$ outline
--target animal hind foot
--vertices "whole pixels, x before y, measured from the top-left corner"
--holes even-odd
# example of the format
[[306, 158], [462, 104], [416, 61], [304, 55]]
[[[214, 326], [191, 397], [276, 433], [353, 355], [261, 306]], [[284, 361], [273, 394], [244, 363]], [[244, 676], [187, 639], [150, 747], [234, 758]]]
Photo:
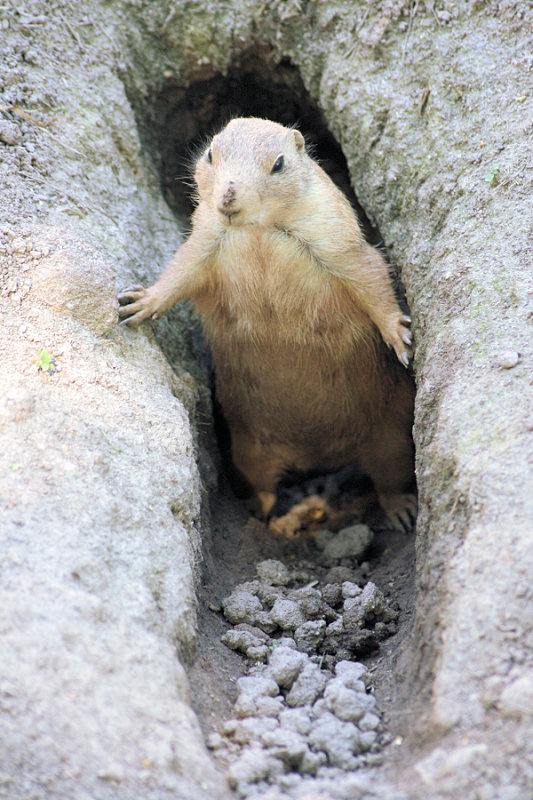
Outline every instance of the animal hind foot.
[[418, 504], [417, 503], [417, 496], [413, 493], [397, 493], [393, 494], [379, 494], [379, 501], [384, 511], [388, 528], [406, 532], [412, 529], [416, 520]]

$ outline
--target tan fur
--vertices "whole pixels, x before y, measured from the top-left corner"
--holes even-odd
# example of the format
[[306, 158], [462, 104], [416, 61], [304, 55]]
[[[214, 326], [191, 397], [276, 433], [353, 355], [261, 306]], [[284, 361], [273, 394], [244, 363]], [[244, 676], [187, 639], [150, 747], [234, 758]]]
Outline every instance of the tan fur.
[[[394, 296], [387, 268], [380, 254], [364, 241], [357, 220], [346, 198], [307, 153], [300, 133], [264, 119], [234, 119], [213, 141], [198, 160], [195, 175], [199, 195], [190, 237], [179, 249], [156, 284], [148, 289], [137, 286], [120, 294], [121, 314], [131, 324], [159, 316], [181, 299], [190, 298], [200, 316], [213, 353], [218, 397], [231, 433], [233, 461], [257, 493], [273, 493], [280, 475], [286, 468], [338, 467], [354, 461], [371, 476], [392, 521], [397, 522], [404, 504], [395, 502], [413, 481], [413, 449], [411, 433], [414, 387], [404, 367], [386, 350], [389, 345], [404, 364], [408, 364], [410, 333]], [[271, 172], [280, 154], [284, 157], [282, 170]]]

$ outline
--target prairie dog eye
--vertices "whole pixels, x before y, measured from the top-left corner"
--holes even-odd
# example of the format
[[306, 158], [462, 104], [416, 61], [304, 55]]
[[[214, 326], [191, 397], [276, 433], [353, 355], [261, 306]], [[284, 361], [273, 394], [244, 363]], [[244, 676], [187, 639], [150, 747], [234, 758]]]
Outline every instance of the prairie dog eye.
[[212, 164], [212, 148], [209, 148], [208, 152], [207, 153], [207, 159], [208, 163]]
[[282, 171], [284, 166], [284, 158], [283, 154], [280, 154], [277, 158], [271, 170], [271, 174], [274, 174]]

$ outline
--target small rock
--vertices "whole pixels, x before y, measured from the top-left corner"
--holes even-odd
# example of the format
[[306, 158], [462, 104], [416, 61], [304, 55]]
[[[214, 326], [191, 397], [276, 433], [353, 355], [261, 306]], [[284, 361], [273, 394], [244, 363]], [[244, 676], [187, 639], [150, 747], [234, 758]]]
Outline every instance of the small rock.
[[501, 694], [499, 706], [503, 714], [510, 717], [522, 717], [529, 716], [533, 717], [533, 671], [528, 671], [505, 688]]
[[308, 748], [304, 754], [300, 764], [300, 772], [303, 774], [316, 775], [319, 769], [327, 763], [327, 757], [324, 752], [313, 752]]
[[236, 628], [229, 630], [221, 637], [222, 642], [231, 649], [240, 651], [246, 654], [249, 648], [264, 645], [264, 642], [258, 637], [249, 631]]
[[255, 620], [256, 620], [256, 625], [268, 634], [272, 633], [277, 630], [278, 626], [277, 622], [273, 620], [268, 612], [261, 610], [261, 612], [257, 613]]
[[21, 142], [22, 136], [19, 126], [15, 123], [5, 120], [0, 120], [0, 142], [12, 146], [16, 146]]
[[227, 745], [226, 741], [218, 732], [213, 732], [207, 737], [206, 742], [207, 747], [212, 750], [217, 750], [225, 748]]
[[327, 675], [315, 664], [311, 663], [307, 663], [292, 686], [290, 691], [286, 697], [286, 701], [289, 706], [302, 706], [312, 704], [323, 692], [328, 680]]
[[304, 707], [297, 708], [289, 708], [282, 711], [279, 718], [281, 727], [284, 728], [289, 728], [296, 731], [304, 736], [308, 734], [311, 728], [311, 721], [309, 711]]
[[305, 622], [305, 617], [299, 605], [295, 602], [279, 596], [270, 612], [270, 618], [280, 626], [283, 630], [294, 630]]
[[237, 684], [239, 695], [247, 695], [255, 700], [262, 696], [268, 696], [273, 697], [279, 694], [279, 690], [277, 682], [271, 678], [260, 675], [251, 675], [242, 677], [237, 680]]
[[267, 660], [269, 649], [266, 645], [262, 644], [264, 645], [252, 646], [247, 648], [245, 652], [246, 655], [250, 660], [258, 662], [264, 662]]
[[262, 605], [260, 601], [256, 596], [249, 592], [237, 589], [228, 597], [223, 600], [223, 610], [227, 620], [232, 624], [236, 624], [245, 622], [253, 625], [263, 611]]
[[354, 570], [345, 566], [338, 565], [331, 568], [326, 575], [324, 581], [326, 585], [333, 583], [334, 584], [341, 584], [346, 581], [351, 581], [356, 582], [356, 576]]
[[257, 713], [257, 707], [255, 699], [250, 694], [240, 694], [234, 705], [234, 714], [239, 718], [245, 718], [253, 716]]
[[281, 760], [290, 767], [297, 768], [308, 748], [302, 736], [295, 731], [287, 728], [283, 729], [279, 728], [269, 732], [261, 737], [262, 744], [269, 749], [270, 753]]
[[335, 678], [328, 683], [324, 695], [326, 707], [337, 717], [343, 721], [347, 721], [356, 723], [362, 718], [366, 711], [372, 710], [375, 706], [375, 699], [371, 696], [366, 694], [363, 683], [363, 691], [354, 691], [343, 684], [339, 678]]
[[517, 351], [507, 350], [509, 351], [504, 351], [498, 355], [497, 364], [500, 369], [511, 369], [517, 366], [520, 361], [520, 355]]
[[284, 707], [284, 703], [281, 697], [262, 696], [257, 698], [256, 703], [256, 714], [260, 717], [269, 717], [278, 718]]
[[373, 730], [368, 730], [360, 732], [361, 751], [365, 752], [373, 746], [377, 739], [377, 733]]
[[252, 716], [244, 719], [227, 721], [223, 726], [222, 731], [223, 734], [230, 737], [239, 744], [244, 745], [259, 740], [265, 735], [278, 727], [278, 723], [276, 719], [268, 717], [261, 718]]
[[299, 651], [285, 646], [278, 646], [272, 652], [270, 656], [268, 673], [279, 686], [289, 690], [308, 661], [305, 655]]
[[230, 765], [228, 772], [228, 780], [233, 789], [241, 786], [256, 782], [267, 777], [269, 769], [269, 758], [268, 754], [264, 749], [254, 745], [253, 747], [246, 749], [240, 757]]
[[322, 589], [322, 597], [325, 602], [332, 607], [339, 605], [342, 599], [342, 589], [341, 584], [337, 583], [330, 583], [325, 585]]
[[350, 581], [344, 581], [341, 588], [342, 592], [342, 597], [345, 599], [358, 597], [362, 592], [362, 590], [357, 584]]
[[323, 550], [327, 546], [328, 542], [335, 538], [335, 534], [333, 532], [326, 529], [322, 529], [314, 533], [314, 538], [316, 543], [319, 548]]
[[345, 557], [357, 558], [363, 554], [373, 539], [373, 532], [365, 525], [358, 524], [341, 530], [334, 538], [327, 542], [323, 552], [325, 557], [332, 561], [337, 561]]
[[327, 718], [320, 718], [311, 730], [309, 737], [309, 743], [314, 750], [326, 753], [330, 765], [339, 767], [346, 770], [353, 769], [356, 765], [355, 755], [361, 752], [361, 735], [355, 725], [349, 722], [342, 722], [332, 715]]
[[335, 620], [328, 625], [326, 629], [326, 635], [330, 636], [329, 635], [342, 633], [343, 629], [343, 621], [342, 616]]
[[368, 673], [366, 667], [361, 663], [353, 661], [344, 660], [337, 663], [335, 669], [336, 676], [341, 679], [344, 685], [351, 687], [353, 682], [363, 681], [365, 684], [368, 679]]
[[380, 719], [376, 714], [369, 712], [365, 712], [365, 713], [358, 723], [358, 727], [361, 731], [365, 731], [374, 730], [378, 727], [380, 723]]
[[294, 590], [288, 595], [288, 599], [292, 600], [298, 604], [306, 618], [307, 619], [314, 619], [321, 615], [323, 608], [322, 594], [315, 588], [309, 586]]
[[326, 621], [322, 619], [320, 620], [311, 620], [302, 624], [295, 630], [294, 635], [297, 648], [305, 653], [310, 654], [316, 653], [319, 646], [324, 637], [326, 629]]
[[260, 580], [273, 586], [286, 586], [290, 579], [290, 575], [286, 566], [281, 562], [274, 559], [267, 559], [257, 564], [256, 569]]

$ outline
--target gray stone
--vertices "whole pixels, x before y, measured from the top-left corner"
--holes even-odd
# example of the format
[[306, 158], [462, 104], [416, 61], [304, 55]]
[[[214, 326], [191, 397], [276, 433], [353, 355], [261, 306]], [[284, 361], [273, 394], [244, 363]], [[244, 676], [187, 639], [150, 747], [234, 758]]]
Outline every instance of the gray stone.
[[332, 607], [339, 605], [342, 599], [342, 588], [340, 583], [329, 583], [322, 587], [321, 592], [323, 600]]
[[251, 675], [242, 677], [237, 680], [237, 684], [239, 695], [246, 695], [256, 700], [258, 697], [265, 696], [275, 697], [279, 692], [279, 688], [277, 682], [271, 678], [260, 674], [256, 675]]
[[320, 620], [311, 620], [300, 625], [294, 632], [294, 637], [297, 649], [308, 654], [315, 654], [324, 637], [326, 629], [326, 621], [322, 619]]
[[243, 622], [254, 625], [263, 610], [261, 602], [254, 594], [237, 588], [231, 595], [223, 600], [223, 608], [224, 614], [229, 622], [233, 624], [243, 623]]
[[342, 592], [342, 596], [344, 599], [357, 597], [361, 594], [362, 590], [357, 584], [350, 581], [344, 581], [341, 588]]
[[301, 759], [300, 768], [301, 774], [316, 775], [319, 769], [327, 763], [327, 757], [325, 753], [321, 751], [315, 752], [309, 749], [308, 748]]
[[321, 613], [323, 609], [323, 604], [321, 592], [316, 588], [308, 586], [292, 591], [288, 594], [288, 598], [298, 604], [302, 611], [306, 619], [316, 619]]
[[297, 768], [308, 748], [304, 738], [296, 731], [289, 728], [278, 728], [261, 736], [261, 741], [263, 746], [267, 747], [270, 753], [281, 760], [291, 768]]
[[308, 661], [305, 655], [297, 650], [284, 646], [279, 646], [274, 649], [270, 655], [269, 662], [268, 673], [281, 688], [290, 689], [296, 679]]
[[22, 137], [20, 127], [15, 123], [2, 119], [0, 122], [0, 142], [7, 145], [14, 146], [20, 144]]
[[533, 670], [529, 670], [512, 681], [503, 691], [500, 697], [499, 706], [502, 712], [506, 716], [519, 718], [522, 717], [533, 717]]
[[283, 630], [294, 630], [305, 621], [305, 617], [299, 605], [295, 602], [282, 597], [278, 597], [275, 602], [270, 612], [270, 618], [280, 626]]
[[345, 685], [351, 688], [354, 688], [354, 682], [357, 686], [360, 680], [361, 681], [366, 684], [369, 679], [369, 674], [365, 666], [358, 662], [344, 660], [338, 662], [335, 667], [335, 674]]
[[290, 575], [288, 569], [282, 562], [274, 559], [267, 559], [257, 564], [256, 568], [259, 579], [265, 583], [275, 586], [285, 586], [289, 583]]
[[373, 532], [365, 525], [359, 524], [341, 530], [334, 538], [327, 542], [324, 548], [324, 556], [331, 561], [337, 561], [347, 557], [358, 558], [363, 554], [373, 539]]
[[349, 722], [343, 722], [331, 715], [327, 718], [321, 717], [314, 725], [309, 735], [309, 743], [314, 750], [326, 753], [330, 764], [346, 770], [353, 769], [356, 765], [355, 755], [361, 752], [361, 735], [356, 726]]
[[380, 722], [380, 718], [376, 714], [369, 711], [366, 711], [363, 716], [358, 722], [357, 724], [360, 731], [365, 732], [363, 731], [376, 730], [379, 726]]
[[340, 719], [344, 721], [357, 722], [362, 718], [366, 711], [372, 710], [376, 704], [373, 697], [365, 693], [363, 683], [363, 691], [354, 691], [343, 684], [339, 678], [335, 678], [328, 683], [324, 693], [324, 699], [326, 707]]
[[296, 708], [287, 708], [280, 713], [279, 720], [282, 728], [286, 727], [296, 731], [304, 736], [308, 734], [311, 728], [311, 721], [309, 709], [305, 707], [298, 707]]
[[322, 672], [318, 666], [312, 663], [307, 663], [302, 670], [292, 686], [290, 691], [286, 697], [286, 701], [289, 706], [302, 706], [312, 704], [323, 692], [328, 680], [327, 676]]
[[279, 717], [285, 706], [282, 697], [260, 696], [255, 700], [256, 711], [256, 715], [260, 717]]
[[238, 628], [234, 628], [227, 631], [222, 637], [222, 642], [231, 649], [240, 651], [246, 654], [251, 647], [259, 647], [264, 645], [264, 641], [256, 635], [248, 630], [243, 630]]
[[267, 752], [262, 748], [258, 746], [254, 746], [244, 750], [241, 756], [231, 764], [228, 770], [228, 781], [233, 788], [242, 788], [250, 784], [266, 778], [269, 772], [270, 760]]
[[245, 745], [260, 740], [263, 736], [275, 730], [278, 726], [278, 722], [275, 718], [269, 717], [252, 717], [228, 720], [222, 725], [222, 732], [225, 736], [229, 737], [235, 742], [241, 745]]

